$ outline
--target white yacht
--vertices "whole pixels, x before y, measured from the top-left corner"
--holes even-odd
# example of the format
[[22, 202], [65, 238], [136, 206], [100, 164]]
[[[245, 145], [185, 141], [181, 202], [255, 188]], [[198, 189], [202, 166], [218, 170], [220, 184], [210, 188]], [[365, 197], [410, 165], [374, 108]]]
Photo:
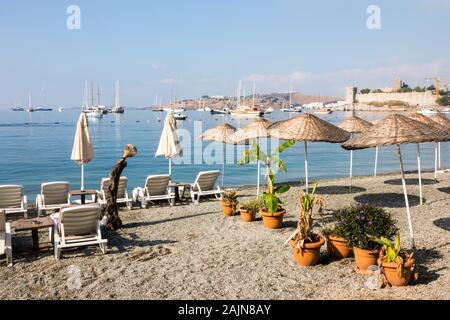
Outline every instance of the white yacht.
[[117, 80], [116, 83], [115, 87], [115, 91], [114, 104], [111, 110], [112, 113], [120, 113], [120, 114], [124, 113], [124, 108], [120, 106], [120, 98], [119, 94], [120, 86], [119, 80]]
[[422, 109], [424, 110], [420, 110], [417, 112], [423, 115], [431, 115], [438, 114], [439, 112], [439, 111], [431, 109]]

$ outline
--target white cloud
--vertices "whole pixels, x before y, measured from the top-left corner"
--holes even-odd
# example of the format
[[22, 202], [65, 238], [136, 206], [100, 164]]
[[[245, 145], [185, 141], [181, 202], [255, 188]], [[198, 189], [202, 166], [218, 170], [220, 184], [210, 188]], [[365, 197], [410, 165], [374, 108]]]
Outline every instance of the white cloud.
[[243, 78], [244, 81], [255, 82], [260, 90], [269, 91], [284, 91], [291, 85], [295, 86], [298, 91], [309, 93], [320, 93], [338, 95], [343, 95], [344, 87], [350, 85], [354, 85], [360, 87], [380, 87], [389, 86], [394, 79], [402, 79], [410, 85], [424, 85], [426, 77], [438, 76], [443, 77], [450, 73], [450, 65], [446, 59], [436, 59], [436, 60], [421, 64], [400, 64], [368, 68], [353, 68], [343, 69], [325, 72], [314, 72], [302, 70], [296, 70], [288, 74], [251, 74]]

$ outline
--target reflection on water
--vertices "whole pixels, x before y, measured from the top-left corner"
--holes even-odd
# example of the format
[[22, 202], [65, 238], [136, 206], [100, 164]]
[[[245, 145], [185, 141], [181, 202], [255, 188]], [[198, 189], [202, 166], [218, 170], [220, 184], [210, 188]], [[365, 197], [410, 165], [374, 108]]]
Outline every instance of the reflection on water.
[[[33, 197], [37, 193], [41, 182], [59, 180], [69, 180], [73, 188], [79, 188], [79, 166], [71, 161], [70, 156], [79, 110], [66, 110], [62, 112], [15, 112], [9, 111], [0, 111], [0, 136], [2, 155], [0, 159], [0, 184], [11, 183], [24, 185], [29, 196]], [[97, 188], [101, 178], [108, 175], [111, 168], [120, 157], [124, 146], [129, 143], [135, 144], [140, 152], [136, 157], [128, 160], [128, 166], [123, 173], [130, 179], [130, 188], [143, 185], [147, 175], [164, 173], [168, 171], [167, 159], [154, 156], [162, 129], [165, 113], [127, 110], [124, 114], [109, 114], [100, 119], [90, 119], [90, 131], [95, 151], [95, 159], [86, 166], [86, 188]], [[228, 115], [212, 115], [206, 112], [187, 111], [188, 119], [184, 121], [178, 121], [178, 127], [186, 130], [191, 140], [192, 150], [185, 150], [190, 156], [190, 165], [174, 165], [173, 170], [174, 179], [180, 181], [193, 181], [198, 171], [202, 170], [221, 169], [222, 165], [208, 161], [208, 163], [194, 164], [201, 160], [202, 152], [216, 154], [214, 158], [219, 160], [223, 159], [223, 146], [193, 141], [201, 135], [202, 131], [213, 127], [225, 121], [237, 127], [242, 127], [254, 120], [242, 117], [234, 118]], [[349, 174], [349, 153], [336, 144], [320, 143], [308, 143], [310, 179], [343, 177]], [[256, 165], [238, 166], [234, 163], [241, 158], [242, 146], [226, 146], [226, 154], [227, 162], [225, 180], [227, 186], [255, 183], [256, 179]], [[278, 181], [301, 181], [304, 177], [304, 145], [299, 143], [281, 155], [288, 169], [288, 173], [280, 173]], [[354, 175], [373, 175], [375, 150], [367, 149], [354, 151]], [[399, 172], [399, 167], [394, 147], [381, 147], [379, 153], [378, 172]], [[434, 144], [421, 144], [422, 168], [427, 169], [434, 169]], [[416, 170], [416, 149], [414, 145], [402, 146], [406, 170]], [[336, 112], [320, 117], [335, 124], [352, 114], [350, 112]], [[266, 117], [270, 121], [284, 120], [299, 115], [276, 111]], [[369, 121], [377, 120], [388, 114], [381, 112], [358, 112], [357, 115]], [[442, 143], [442, 155], [443, 167], [450, 164], [448, 143]], [[201, 121], [201, 128], [193, 125], [197, 121]]]

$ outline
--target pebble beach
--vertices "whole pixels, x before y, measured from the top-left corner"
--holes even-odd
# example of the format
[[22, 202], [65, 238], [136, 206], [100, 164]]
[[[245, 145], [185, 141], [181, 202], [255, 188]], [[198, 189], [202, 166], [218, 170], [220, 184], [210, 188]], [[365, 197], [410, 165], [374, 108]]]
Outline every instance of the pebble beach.
[[[120, 213], [124, 227], [116, 232], [106, 231], [104, 235], [108, 240], [108, 253], [103, 255], [97, 246], [63, 251], [61, 260], [55, 260], [51, 251], [32, 255], [27, 251], [31, 245], [31, 236], [25, 232], [13, 236], [14, 268], [7, 268], [4, 257], [0, 258], [0, 299], [263, 299], [390, 299], [450, 299], [450, 173], [440, 173], [436, 183], [433, 173], [422, 174], [425, 204], [420, 206], [417, 174], [406, 174], [417, 248], [416, 258], [419, 264], [419, 280], [407, 287], [372, 290], [367, 285], [368, 277], [354, 273], [354, 258], [333, 261], [329, 258], [323, 245], [318, 265], [311, 267], [300, 267], [294, 261], [290, 247], [283, 244], [296, 228], [298, 210], [297, 197], [301, 186], [292, 182], [290, 192], [281, 195], [287, 212], [282, 230], [265, 229], [260, 218], [250, 223], [241, 222], [239, 215], [225, 218], [218, 201], [206, 200], [197, 205], [187, 201], [171, 207], [165, 202], [143, 210], [136, 207], [130, 211], [123, 209]], [[314, 229], [318, 232], [331, 223], [331, 211], [356, 203], [368, 203], [382, 207], [389, 211], [397, 222], [405, 249], [409, 247], [408, 232], [400, 175], [393, 174], [374, 177], [355, 177], [351, 192], [347, 187], [349, 179], [320, 180], [318, 192], [325, 200], [325, 213], [315, 217]], [[255, 195], [255, 186], [238, 187], [241, 202]], [[45, 232], [40, 232], [43, 242], [48, 236]]]

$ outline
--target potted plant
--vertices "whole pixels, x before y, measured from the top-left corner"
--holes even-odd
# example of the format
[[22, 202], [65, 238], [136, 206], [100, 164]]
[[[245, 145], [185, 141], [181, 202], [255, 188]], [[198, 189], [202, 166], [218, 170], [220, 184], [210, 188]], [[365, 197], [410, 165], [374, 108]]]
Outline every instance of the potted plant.
[[333, 258], [338, 259], [348, 258], [353, 256], [353, 250], [348, 244], [348, 240], [343, 237], [338, 224], [332, 228], [327, 228], [322, 230], [322, 235], [326, 238], [327, 246], [327, 251], [329, 255]]
[[288, 171], [279, 156], [281, 153], [295, 144], [295, 140], [288, 140], [283, 143], [268, 157], [260, 148], [256, 141], [252, 139], [252, 146], [250, 150], [244, 151], [242, 160], [237, 163], [241, 165], [247, 164], [252, 160], [262, 161], [266, 164], [267, 190], [260, 196], [264, 206], [259, 210], [263, 220], [264, 226], [270, 229], [277, 229], [281, 227], [283, 222], [283, 217], [286, 212], [282, 207], [282, 201], [277, 196], [277, 194], [281, 194], [287, 192], [290, 187], [288, 186], [279, 186], [275, 187], [275, 173], [271, 166], [273, 166], [286, 172]]
[[392, 286], [404, 286], [408, 284], [411, 278], [412, 272], [417, 279], [417, 270], [413, 254], [401, 249], [400, 236], [398, 233], [394, 242], [384, 237], [376, 237], [370, 236], [371, 239], [383, 246], [378, 260], [378, 264], [381, 270], [381, 272], [384, 276], [387, 283]]
[[256, 214], [260, 209], [262, 205], [261, 199], [260, 198], [256, 198], [251, 200], [244, 202], [241, 203], [239, 211], [240, 211], [240, 216], [242, 221], [247, 222], [251, 222], [255, 220]]
[[236, 191], [234, 190], [226, 190], [223, 194], [222, 200], [221, 203], [224, 215], [227, 216], [232, 216], [235, 214], [238, 204], [239, 203], [237, 199], [238, 195]]
[[347, 239], [348, 243], [353, 249], [356, 265], [355, 271], [362, 274], [372, 274], [366, 269], [372, 265], [377, 265], [377, 260], [382, 246], [377, 242], [372, 240], [368, 235], [375, 237], [381, 237], [392, 238], [397, 234], [398, 230], [390, 214], [383, 209], [365, 204], [361, 205], [353, 206], [340, 210], [337, 214], [338, 219], [337, 224], [339, 226], [340, 234], [343, 238]]
[[320, 235], [313, 233], [312, 229], [313, 221], [313, 212], [316, 204], [318, 213], [321, 214], [323, 209], [323, 199], [315, 194], [317, 185], [315, 185], [311, 193], [306, 193], [302, 191], [299, 196], [300, 209], [298, 226], [296, 230], [286, 242], [292, 246], [294, 258], [299, 265], [306, 266], [311, 266], [316, 264], [319, 258], [320, 250], [321, 246], [325, 243], [325, 239]]

